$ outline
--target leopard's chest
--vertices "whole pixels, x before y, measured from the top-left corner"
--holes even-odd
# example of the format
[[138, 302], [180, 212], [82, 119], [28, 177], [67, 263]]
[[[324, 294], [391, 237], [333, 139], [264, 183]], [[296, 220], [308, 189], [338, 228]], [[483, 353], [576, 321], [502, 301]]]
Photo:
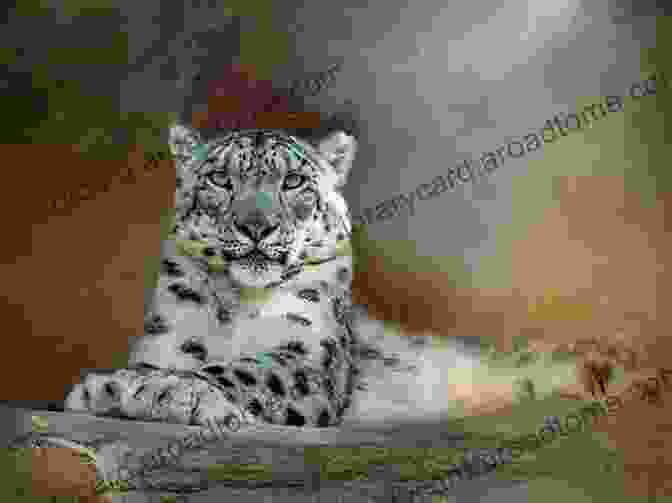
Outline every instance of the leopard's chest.
[[326, 339], [337, 339], [342, 333], [343, 327], [334, 313], [335, 297], [330, 296], [328, 291], [319, 285], [312, 285], [306, 288], [292, 288], [280, 289], [260, 298], [243, 298], [240, 303], [236, 312], [232, 313], [231, 321], [225, 328], [223, 333], [211, 338], [208, 343], [209, 354], [208, 361], [225, 360], [233, 355], [254, 355], [262, 353], [269, 348], [285, 345], [294, 342], [300, 342], [314, 359], [318, 359], [322, 352], [322, 341]]
[[227, 360], [240, 355], [259, 353], [270, 347], [294, 341], [301, 341], [316, 359], [322, 352], [322, 340], [335, 339], [342, 335], [343, 327], [339, 317], [339, 300], [349, 297], [352, 261], [348, 255], [317, 266], [309, 266], [299, 275], [281, 286], [270, 289], [256, 290], [234, 289], [225, 274], [206, 272], [190, 259], [178, 253], [167, 253], [162, 260], [162, 267], [153, 303], [147, 317], [144, 336], [135, 341], [131, 351], [131, 364], [145, 363], [158, 367], [192, 371], [209, 362]]

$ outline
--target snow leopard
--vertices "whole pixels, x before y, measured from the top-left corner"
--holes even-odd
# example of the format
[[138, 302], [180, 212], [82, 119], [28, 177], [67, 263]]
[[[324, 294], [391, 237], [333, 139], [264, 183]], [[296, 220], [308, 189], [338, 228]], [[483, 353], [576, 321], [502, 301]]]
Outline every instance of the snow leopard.
[[[143, 334], [132, 341], [128, 368], [110, 372], [92, 372], [66, 396], [66, 409], [104, 416], [197, 425], [231, 414], [241, 421], [296, 426], [325, 427], [339, 425], [347, 415], [358, 414], [353, 399], [367, 388], [362, 373], [374, 362], [411, 374], [417, 365], [404, 365], [398, 354], [382, 351], [383, 325], [367, 318], [365, 307], [353, 305], [351, 290], [353, 267], [351, 214], [342, 193], [357, 151], [357, 139], [343, 131], [331, 132], [318, 141], [297, 138], [282, 130], [235, 130], [208, 140], [188, 124], [177, 123], [171, 127], [169, 142], [177, 170], [174, 229], [163, 245], [161, 269], [153, 301], [147, 310]], [[397, 339], [402, 352], [416, 344], [424, 345], [426, 337]], [[393, 407], [399, 395], [417, 393], [397, 387], [385, 408]]]

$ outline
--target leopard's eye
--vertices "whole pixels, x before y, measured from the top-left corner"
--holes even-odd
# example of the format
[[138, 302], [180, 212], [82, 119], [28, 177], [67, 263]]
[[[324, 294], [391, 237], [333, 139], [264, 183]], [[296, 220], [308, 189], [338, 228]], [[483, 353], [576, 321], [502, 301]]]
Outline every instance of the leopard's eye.
[[305, 176], [295, 173], [289, 173], [284, 179], [282, 188], [285, 190], [292, 190], [297, 188], [301, 186], [305, 181]]
[[231, 191], [233, 190], [233, 184], [230, 177], [224, 172], [220, 171], [216, 171], [207, 175], [206, 179], [207, 179], [209, 183], [219, 188], [222, 188]]

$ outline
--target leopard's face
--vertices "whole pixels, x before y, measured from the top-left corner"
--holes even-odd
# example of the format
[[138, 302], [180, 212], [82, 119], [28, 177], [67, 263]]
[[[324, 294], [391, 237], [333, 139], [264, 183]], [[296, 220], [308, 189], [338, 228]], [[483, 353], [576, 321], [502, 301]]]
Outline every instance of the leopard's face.
[[177, 159], [178, 177], [176, 230], [178, 238], [196, 241], [203, 246], [204, 256], [223, 258], [227, 273], [233, 282], [241, 286], [261, 288], [280, 282], [302, 266], [306, 259], [333, 256], [338, 242], [348, 238], [351, 230], [347, 206], [339, 190], [345, 182], [354, 154], [356, 141], [344, 133], [333, 134], [315, 146], [277, 131], [258, 130], [235, 132], [207, 143], [201, 142], [197, 133], [183, 126], [175, 126], [171, 132], [171, 143]]

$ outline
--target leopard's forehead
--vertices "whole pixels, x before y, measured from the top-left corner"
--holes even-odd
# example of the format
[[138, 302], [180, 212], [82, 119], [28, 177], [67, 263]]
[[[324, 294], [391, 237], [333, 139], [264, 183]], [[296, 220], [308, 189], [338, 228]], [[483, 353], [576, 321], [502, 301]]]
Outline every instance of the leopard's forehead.
[[289, 171], [299, 171], [311, 174], [318, 174], [324, 171], [323, 160], [317, 151], [308, 143], [281, 132], [268, 130], [251, 130], [235, 132], [207, 143], [199, 171], [205, 172], [213, 169], [226, 170], [230, 175], [248, 176], [254, 174], [269, 174], [282, 175]]
[[301, 148], [307, 145], [297, 138], [279, 131], [271, 130], [246, 130], [244, 131], [237, 131], [230, 133], [219, 139], [215, 139], [214, 142], [230, 143], [242, 148], [249, 148], [259, 150], [263, 150], [277, 146], [287, 146], [290, 148], [294, 146]]
[[296, 158], [305, 158], [314, 156], [315, 152], [310, 144], [295, 137], [278, 131], [264, 130], [250, 130], [246, 131], [237, 131], [229, 134], [221, 138], [212, 140], [210, 143], [213, 147], [213, 151], [218, 150], [218, 146], [223, 146], [232, 147], [238, 150], [249, 152], [259, 155], [271, 152], [285, 152], [293, 154]]

